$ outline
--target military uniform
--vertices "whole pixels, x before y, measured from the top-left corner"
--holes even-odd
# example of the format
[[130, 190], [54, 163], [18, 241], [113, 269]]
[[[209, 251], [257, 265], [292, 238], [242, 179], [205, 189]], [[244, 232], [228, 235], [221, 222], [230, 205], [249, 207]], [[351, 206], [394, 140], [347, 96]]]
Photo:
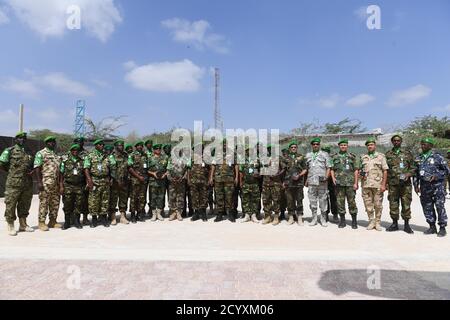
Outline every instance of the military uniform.
[[[147, 161], [149, 162], [153, 155], [152, 146], [153, 148], [153, 141], [149, 140], [148, 140], [145, 142], [146, 148], [145, 152], [147, 157]], [[148, 196], [147, 198], [149, 210], [148, 213], [149, 217], [153, 216], [152, 215], [151, 202], [152, 197], [151, 196], [151, 190], [150, 186], [147, 181], [147, 184], [146, 189], [148, 189]], [[146, 146], [151, 142], [151, 148]]]
[[[16, 219], [16, 207], [17, 209], [17, 215], [21, 223], [21, 227], [20, 231], [32, 231], [26, 224], [26, 218], [28, 217], [33, 195], [33, 184], [31, 174], [33, 167], [33, 157], [27, 152], [23, 146], [17, 144], [12, 147], [5, 149], [0, 157], [0, 164], [7, 172], [5, 196], [5, 219], [11, 230], [9, 230], [11, 235], [16, 235], [16, 232], [14, 228], [14, 222]], [[18, 134], [16, 137], [23, 136]]]
[[129, 187], [128, 166], [128, 155], [126, 152], [122, 152], [116, 149], [110, 156], [111, 172], [111, 176], [113, 180], [110, 197], [109, 212], [111, 216], [111, 221], [113, 225], [116, 224], [116, 220], [117, 204], [121, 215], [120, 222], [124, 224], [129, 224], [125, 216], [128, 204], [128, 191]]
[[241, 188], [242, 192], [242, 205], [244, 216], [244, 222], [252, 221], [258, 223], [257, 217], [259, 213], [259, 205], [261, 201], [260, 194], [259, 183], [260, 179], [259, 178], [261, 166], [259, 160], [257, 159], [254, 160], [246, 159], [244, 164], [239, 165], [239, 171], [242, 177], [242, 184]]
[[176, 220], [183, 221], [182, 213], [185, 206], [186, 194], [186, 178], [188, 167], [190, 161], [183, 157], [173, 159], [171, 157], [168, 161], [167, 167], [169, 186], [169, 207], [171, 211], [170, 221]]
[[306, 155], [306, 161], [308, 172], [307, 182], [308, 184], [308, 195], [313, 219], [310, 225], [313, 226], [317, 225], [318, 208], [319, 206], [321, 212], [320, 219], [321, 225], [325, 227], [327, 226], [326, 217], [325, 217], [328, 205], [328, 181], [327, 170], [331, 168], [331, 161], [328, 154], [322, 150], [317, 152], [311, 152]]
[[200, 213], [202, 216], [203, 221], [207, 221], [207, 215], [206, 210], [208, 206], [208, 176], [210, 168], [209, 166], [203, 162], [200, 164], [196, 164], [194, 160], [189, 169], [189, 185], [191, 192], [191, 196], [194, 213], [192, 220], [194, 221], [198, 220]]
[[366, 154], [361, 157], [361, 163], [362, 171], [365, 177], [362, 181], [362, 194], [366, 211], [370, 221], [368, 230], [375, 228], [380, 231], [382, 230], [380, 226], [383, 207], [382, 205], [383, 201], [383, 194], [380, 190], [382, 185], [384, 171], [389, 169], [387, 164], [385, 155], [375, 152], [372, 154]]
[[[157, 219], [162, 220], [162, 214], [164, 211], [165, 205], [165, 201], [166, 185], [167, 179], [157, 179], [151, 175], [149, 178], [149, 185], [151, 189], [151, 197], [152, 195], [151, 204], [151, 209], [155, 211], [153, 215], [152, 221], [155, 221]], [[152, 157], [149, 162], [149, 172], [156, 172], [158, 177], [162, 177], [166, 172], [167, 167], [168, 163], [168, 157], [162, 153], [158, 156], [154, 153]]]
[[[275, 175], [272, 176], [268, 175], [263, 176], [262, 196], [264, 215], [264, 219], [263, 224], [267, 224], [273, 222], [274, 225], [278, 225], [280, 217], [281, 192], [283, 188], [282, 183], [283, 179], [281, 173], [282, 169], [281, 162], [281, 157], [279, 160], [279, 172]], [[270, 162], [266, 164], [262, 163], [262, 166], [266, 167], [270, 167]], [[272, 218], [272, 213], [273, 215], [273, 221]]]
[[233, 200], [233, 196], [235, 185], [235, 168], [234, 159], [224, 159], [221, 164], [213, 164], [214, 168], [214, 191], [216, 203], [217, 215], [216, 221], [221, 221], [224, 214], [228, 214], [230, 220], [233, 221], [236, 217], [233, 215], [232, 211], [234, 207]]
[[[86, 188], [84, 188], [83, 191], [82, 201], [80, 205], [80, 214], [84, 215], [83, 221], [83, 225], [89, 225], [88, 217], [89, 213], [88, 198], [89, 200], [89, 190]], [[83, 161], [83, 165], [86, 157], [88, 156], [89, 152], [83, 148], [80, 148], [79, 152], [78, 154], [81, 159]]]
[[137, 178], [131, 175], [131, 186], [130, 207], [134, 210], [131, 213], [131, 220], [134, 224], [136, 222], [136, 218], [135, 213], [137, 213], [138, 220], [142, 221], [144, 220], [146, 201], [147, 187], [149, 179], [149, 163], [147, 155], [144, 151], [135, 150], [128, 158], [128, 167], [133, 169], [137, 173], [144, 178], [144, 182], [142, 182]]
[[62, 227], [56, 223], [60, 204], [59, 181], [59, 175], [61, 163], [61, 158], [52, 150], [47, 147], [39, 152], [35, 155], [34, 168], [41, 168], [42, 180], [44, 190], [39, 192], [39, 222], [41, 226], [45, 225], [46, 216], [48, 215], [50, 220], [49, 225], [50, 228], [55, 227]]
[[293, 181], [293, 177], [300, 174], [304, 170], [306, 170], [306, 160], [304, 156], [298, 153], [296, 154], [290, 154], [283, 158], [283, 166], [286, 170], [286, 174], [284, 178], [285, 191], [287, 203], [288, 217], [288, 223], [291, 224], [294, 222], [293, 218], [296, 214], [301, 225], [303, 222], [303, 201], [304, 195], [303, 191], [304, 185], [304, 177], [300, 177], [297, 181]]

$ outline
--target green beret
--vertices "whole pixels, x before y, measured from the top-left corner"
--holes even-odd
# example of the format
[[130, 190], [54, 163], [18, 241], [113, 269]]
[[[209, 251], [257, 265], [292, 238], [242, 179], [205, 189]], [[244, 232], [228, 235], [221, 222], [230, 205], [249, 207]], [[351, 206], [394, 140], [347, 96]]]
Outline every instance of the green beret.
[[376, 145], [376, 139], [373, 137], [369, 138], [368, 138], [365, 144], [366, 146], [371, 143], [375, 143]]
[[164, 143], [163, 148], [170, 148], [173, 146], [170, 144], [165, 144]]
[[120, 145], [124, 145], [125, 143], [123, 140], [119, 139], [114, 142], [114, 146]]
[[318, 143], [320, 144], [321, 143], [321, 139], [318, 137], [315, 138], [311, 140], [311, 144]]
[[15, 137], [16, 138], [25, 138], [27, 137], [27, 133], [25, 132], [18, 132]]
[[434, 146], [435, 144], [435, 140], [433, 138], [429, 137], [425, 138], [421, 140], [422, 143], [426, 143], [430, 144]]
[[79, 137], [75, 138], [73, 142], [77, 143], [80, 142], [85, 142], [86, 139], [83, 137]]
[[126, 144], [125, 147], [125, 149], [133, 148], [134, 147], [130, 144]]
[[285, 153], [289, 151], [288, 148], [283, 148], [281, 151]]
[[294, 145], [298, 146], [298, 142], [296, 140], [292, 140], [294, 141], [291, 141], [288, 147], [290, 148]]
[[106, 145], [105, 148], [106, 151], [111, 151], [115, 148], [111, 145]]
[[349, 140], [346, 138], [342, 138], [344, 139], [340, 139], [338, 143], [338, 145], [344, 144], [348, 144]]
[[159, 151], [162, 147], [162, 144], [154, 144], [153, 146], [153, 150], [158, 150], [159, 148]]
[[395, 134], [391, 139], [392, 142], [395, 138], [401, 138], [399, 139], [403, 140], [402, 136], [398, 135], [400, 134]]
[[53, 136], [49, 136], [44, 139], [44, 143], [46, 143], [52, 141], [56, 141], [56, 138]]
[[76, 150], [80, 150], [80, 146], [77, 144], [73, 144], [70, 148], [69, 150], [71, 151]]
[[140, 146], [144, 146], [144, 141], [139, 141], [135, 143], [134, 146], [136, 147], [142, 145]]
[[450, 153], [450, 149], [446, 151], [448, 152], [446, 153]]
[[94, 141], [94, 146], [96, 146], [100, 144], [103, 144], [104, 146], [104, 140], [102, 139], [98, 139]]
[[331, 147], [329, 146], [325, 146], [321, 148], [322, 150], [328, 153], [332, 152], [331, 151]]
[[153, 140], [149, 139], [147, 140], [146, 140], [144, 144], [147, 145], [148, 144], [152, 144], [153, 146]]
[[270, 144], [268, 145], [267, 146], [268, 151], [269, 150], [273, 148], [274, 147]]

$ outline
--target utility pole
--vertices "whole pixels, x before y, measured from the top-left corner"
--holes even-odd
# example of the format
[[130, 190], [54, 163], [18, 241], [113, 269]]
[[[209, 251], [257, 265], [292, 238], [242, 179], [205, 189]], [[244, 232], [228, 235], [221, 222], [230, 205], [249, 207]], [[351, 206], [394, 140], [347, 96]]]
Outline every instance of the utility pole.
[[19, 111], [19, 132], [23, 132], [24, 129], [23, 124], [24, 107], [24, 105], [22, 104], [20, 104]]
[[219, 98], [220, 100], [219, 92], [220, 94], [220, 70], [219, 68], [215, 68], [215, 96], [214, 113], [214, 117], [215, 129], [219, 129], [222, 133], [224, 129], [223, 126], [223, 122], [220, 111]]

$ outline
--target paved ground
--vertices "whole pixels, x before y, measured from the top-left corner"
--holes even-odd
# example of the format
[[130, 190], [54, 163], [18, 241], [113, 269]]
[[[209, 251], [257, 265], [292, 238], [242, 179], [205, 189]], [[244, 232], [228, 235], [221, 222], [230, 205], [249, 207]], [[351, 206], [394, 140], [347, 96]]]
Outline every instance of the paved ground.
[[[382, 299], [450, 299], [450, 237], [442, 239], [422, 235], [426, 225], [418, 199], [413, 200], [413, 227], [416, 234], [377, 232], [364, 230], [367, 223], [361, 199], [358, 194], [360, 227], [356, 232], [348, 227], [342, 230], [332, 223], [328, 228], [289, 226], [284, 222], [278, 227], [226, 222], [216, 224], [212, 222], [150, 222], [118, 227], [62, 231], [57, 229], [46, 233], [38, 231], [13, 238], [6, 235], [6, 227], [2, 216], [0, 226], [0, 299]], [[33, 200], [30, 221], [34, 227], [37, 223], [37, 199]], [[385, 208], [383, 227], [388, 227], [390, 219]], [[4, 203], [0, 199], [0, 211], [4, 212]]]

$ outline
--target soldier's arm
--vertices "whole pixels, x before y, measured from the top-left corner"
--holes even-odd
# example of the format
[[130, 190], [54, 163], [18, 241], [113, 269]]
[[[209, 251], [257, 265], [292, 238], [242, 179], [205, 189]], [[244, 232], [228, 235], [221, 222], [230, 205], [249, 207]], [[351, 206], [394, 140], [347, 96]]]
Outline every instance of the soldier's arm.
[[62, 162], [60, 168], [59, 182], [60, 192], [61, 196], [64, 192], [64, 174], [63, 174], [65, 170], [64, 162]]
[[83, 163], [84, 172], [86, 179], [88, 189], [91, 190], [93, 189], [93, 183], [90, 171], [91, 164], [89, 155], [85, 157], [84, 164]]
[[213, 178], [215, 170], [215, 166], [213, 165], [211, 165], [209, 173], [208, 182], [212, 187], [213, 184]]
[[7, 171], [7, 167], [9, 162], [10, 152], [8, 149], [5, 149], [1, 155], [0, 158], [0, 171]]
[[43, 185], [41, 168], [43, 164], [43, 160], [42, 156], [40, 152], [38, 152], [35, 157], [34, 164], [34, 170], [36, 178], [38, 182], [38, 187], [40, 191], [43, 191], [44, 189]]

